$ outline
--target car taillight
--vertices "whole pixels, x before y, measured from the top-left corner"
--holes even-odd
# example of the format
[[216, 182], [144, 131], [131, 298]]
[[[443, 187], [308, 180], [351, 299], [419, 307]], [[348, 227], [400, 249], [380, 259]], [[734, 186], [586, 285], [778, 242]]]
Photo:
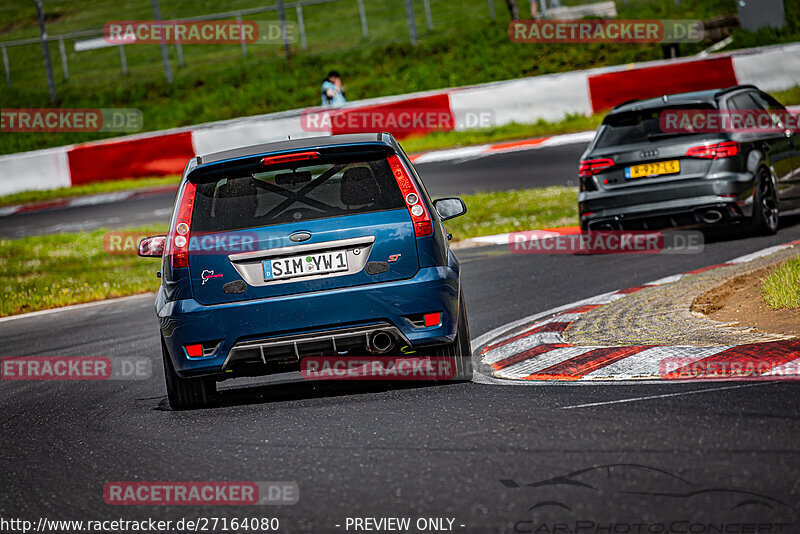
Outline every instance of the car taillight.
[[182, 192], [177, 215], [173, 226], [170, 230], [168, 238], [168, 245], [170, 252], [171, 264], [173, 268], [185, 268], [189, 266], [189, 243], [191, 227], [191, 221], [196, 191], [196, 184], [191, 182], [187, 182]]
[[402, 194], [412, 220], [416, 237], [425, 237], [431, 235], [433, 231], [432, 219], [416, 185], [398, 156], [394, 154], [387, 159], [398, 186]]
[[606, 169], [611, 167], [615, 164], [613, 160], [609, 158], [602, 158], [598, 159], [584, 160], [580, 161], [579, 176], [582, 178], [590, 177], [597, 174]]
[[261, 165], [269, 165], [289, 163], [289, 162], [306, 161], [316, 159], [320, 157], [319, 152], [313, 151], [307, 151], [303, 152], [299, 152], [274, 156], [264, 157], [261, 161]]
[[690, 157], [706, 159], [721, 159], [735, 156], [739, 154], [739, 144], [736, 142], [725, 142], [715, 144], [698, 146], [690, 148], [686, 153], [686, 157]]

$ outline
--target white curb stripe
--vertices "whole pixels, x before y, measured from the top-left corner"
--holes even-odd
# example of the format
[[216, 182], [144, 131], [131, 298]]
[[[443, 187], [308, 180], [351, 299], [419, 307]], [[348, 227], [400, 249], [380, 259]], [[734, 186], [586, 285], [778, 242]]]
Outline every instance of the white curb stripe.
[[499, 378], [516, 379], [521, 379], [555, 365], [593, 350], [598, 347], [566, 347], [562, 348], [557, 348], [539, 355], [534, 358], [528, 359], [503, 369], [495, 371], [495, 375]]
[[560, 333], [556, 332], [541, 333], [532, 334], [518, 340], [489, 351], [483, 355], [482, 361], [488, 364], [492, 364], [525, 351], [534, 347], [541, 345], [563, 343], [563, 339]]
[[778, 245], [767, 248], [747, 255], [736, 258], [725, 263], [732, 264], [737, 264], [746, 263], [762, 257], [767, 256], [774, 253], [782, 250], [789, 247], [785, 245]]
[[768, 372], [763, 374], [762, 376], [778, 376], [797, 375], [800, 368], [800, 358], [790, 361], [781, 365], [775, 367]]
[[687, 365], [727, 350], [731, 346], [709, 347], [677, 346], [669, 347], [654, 347], [632, 355], [585, 375], [581, 380], [612, 379], [628, 379], [646, 377], [656, 378], [661, 376], [666, 369], [662, 367], [664, 359], [673, 358], [679, 359], [682, 366]]

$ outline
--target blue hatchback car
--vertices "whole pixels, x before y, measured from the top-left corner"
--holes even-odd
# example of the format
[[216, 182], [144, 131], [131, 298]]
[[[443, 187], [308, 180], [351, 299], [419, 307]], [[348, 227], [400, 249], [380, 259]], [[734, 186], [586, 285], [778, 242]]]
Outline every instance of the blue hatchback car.
[[452, 359], [455, 379], [471, 378], [471, 349], [458, 260], [450, 250], [443, 221], [467, 212], [463, 201], [455, 197], [431, 201], [408, 157], [390, 133], [376, 133], [293, 140], [261, 145], [192, 158], [183, 174], [167, 236], [150, 237], [139, 242], [139, 255], [162, 257], [162, 282], [156, 298], [169, 403], [175, 410], [203, 406], [214, 400], [216, 382], [230, 378], [298, 371], [304, 358], [311, 356], [353, 357], [414, 355]]

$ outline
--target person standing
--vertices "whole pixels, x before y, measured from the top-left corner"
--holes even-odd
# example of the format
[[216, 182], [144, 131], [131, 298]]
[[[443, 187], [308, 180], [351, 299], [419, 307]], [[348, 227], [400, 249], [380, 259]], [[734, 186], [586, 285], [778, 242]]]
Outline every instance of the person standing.
[[340, 74], [336, 71], [330, 71], [321, 86], [321, 102], [323, 107], [340, 107], [346, 103], [345, 95]]

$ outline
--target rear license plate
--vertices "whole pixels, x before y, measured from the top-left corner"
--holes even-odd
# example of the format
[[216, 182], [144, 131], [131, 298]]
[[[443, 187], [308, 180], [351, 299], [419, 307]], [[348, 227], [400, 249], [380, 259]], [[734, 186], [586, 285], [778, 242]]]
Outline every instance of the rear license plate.
[[262, 261], [264, 280], [268, 281], [344, 271], [348, 269], [346, 250], [333, 252], [313, 253], [289, 257]]
[[650, 163], [632, 166], [625, 169], [625, 173], [626, 179], [634, 179], [643, 177], [680, 173], [680, 165], [679, 160], [671, 160], [654, 163]]

